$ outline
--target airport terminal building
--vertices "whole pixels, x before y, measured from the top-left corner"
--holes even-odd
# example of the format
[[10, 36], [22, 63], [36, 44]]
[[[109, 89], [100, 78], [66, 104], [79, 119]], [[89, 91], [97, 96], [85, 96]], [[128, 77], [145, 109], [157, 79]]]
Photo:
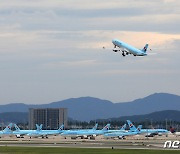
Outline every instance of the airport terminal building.
[[65, 128], [67, 127], [68, 116], [67, 112], [67, 108], [41, 108], [37, 109], [31, 108], [29, 110], [29, 129], [36, 129], [36, 126], [34, 125], [39, 124], [37, 125], [43, 124], [43, 129], [58, 129], [59, 127], [59, 125], [64, 124]]

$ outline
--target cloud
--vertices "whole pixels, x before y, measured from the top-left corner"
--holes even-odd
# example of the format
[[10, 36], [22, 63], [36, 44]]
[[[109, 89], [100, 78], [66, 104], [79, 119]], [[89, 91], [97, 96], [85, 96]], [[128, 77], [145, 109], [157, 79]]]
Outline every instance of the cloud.
[[109, 30], [134, 31], [149, 31], [170, 33], [175, 32], [173, 33], [179, 32], [179, 11], [178, 7], [179, 1], [172, 2], [166, 1], [155, 1], [145, 2], [141, 0], [135, 1], [130, 0], [126, 1], [116, 1], [118, 0], [110, 1], [96, 1], [92, 2], [79, 0], [75, 3], [72, 1], [48, 1], [30, 1], [26, 2], [22, 1], [14, 1], [10, 6], [8, 2], [4, 2], [2, 5], [1, 14], [1, 25], [14, 24], [19, 24], [21, 27], [21, 29], [28, 30], [60, 30], [68, 31], [93, 30]]
[[[90, 1], [84, 0], [68, 0], [64, 1], [54, 0], [12, 0], [1, 1], [0, 12], [0, 59], [1, 77], [0, 75], [1, 90], [5, 92], [0, 94], [0, 103], [7, 103], [16, 101], [35, 102], [47, 103], [51, 101], [71, 97], [75, 97], [89, 95], [112, 100], [117, 102], [131, 99], [146, 95], [153, 92], [164, 90], [179, 93], [177, 84], [180, 79], [176, 78], [180, 75], [179, 66], [179, 40], [180, 42], [179, 0], [154, 0], [150, 1], [138, 0], [110, 0], [94, 0]], [[113, 46], [111, 42], [113, 38], [117, 38], [138, 48], [142, 48], [144, 44], [149, 43], [151, 49], [158, 54], [141, 58], [130, 56], [123, 58], [120, 53], [116, 53], [112, 52]], [[106, 50], [101, 49], [105, 46]], [[126, 94], [130, 92], [131, 96]]]

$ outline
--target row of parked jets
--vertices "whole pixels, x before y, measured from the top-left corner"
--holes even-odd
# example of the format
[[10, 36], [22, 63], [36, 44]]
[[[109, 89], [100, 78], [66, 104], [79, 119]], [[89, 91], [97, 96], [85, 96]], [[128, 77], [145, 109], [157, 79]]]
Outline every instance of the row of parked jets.
[[[48, 138], [48, 136], [53, 135], [60, 135], [66, 138], [66, 137], [70, 137], [73, 139], [75, 139], [79, 137], [83, 139], [87, 139], [88, 138], [92, 139], [96, 137], [97, 136], [102, 135], [106, 138], [116, 138], [123, 139], [127, 136], [131, 136], [141, 134], [143, 134], [147, 136], [161, 135], [170, 133], [168, 130], [164, 129], [142, 129], [142, 125], [140, 125], [136, 128], [129, 119], [127, 121], [129, 128], [129, 130], [126, 130], [126, 126], [128, 125], [124, 124], [119, 130], [111, 130], [110, 128], [110, 124], [108, 124], [101, 130], [97, 130], [98, 124], [96, 124], [92, 129], [88, 129], [68, 130], [64, 130], [64, 125], [62, 125], [56, 130], [42, 130], [42, 124], [40, 125], [36, 124], [37, 129], [35, 130], [20, 130], [20, 128], [15, 124], [11, 123], [2, 131], [0, 131], [0, 137], [5, 136], [15, 136], [18, 138], [24, 137], [25, 134], [31, 138], [34, 137], [36, 137]], [[13, 132], [12, 128], [14, 125], [15, 130]]]

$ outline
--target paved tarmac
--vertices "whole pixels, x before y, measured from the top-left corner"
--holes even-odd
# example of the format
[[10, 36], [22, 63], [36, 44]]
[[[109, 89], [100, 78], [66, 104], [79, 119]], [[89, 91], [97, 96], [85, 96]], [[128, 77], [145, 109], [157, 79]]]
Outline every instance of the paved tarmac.
[[163, 146], [165, 141], [169, 140], [173, 141], [178, 140], [180, 141], [180, 137], [176, 137], [173, 135], [169, 135], [168, 137], [164, 136], [157, 136], [152, 138], [147, 138], [141, 135], [136, 136], [132, 137], [128, 137], [125, 139], [120, 139], [122, 140], [116, 139], [105, 139], [101, 136], [96, 137], [95, 140], [85, 139], [73, 139], [69, 138], [63, 139], [65, 138], [59, 135], [57, 136], [51, 136], [47, 139], [38, 138], [34, 138], [30, 139], [30, 138], [26, 136], [23, 138], [10, 137], [6, 137], [0, 138], [0, 146], [12, 146], [41, 147], [60, 147], [79, 148], [105, 148], [124, 149], [164, 149]]

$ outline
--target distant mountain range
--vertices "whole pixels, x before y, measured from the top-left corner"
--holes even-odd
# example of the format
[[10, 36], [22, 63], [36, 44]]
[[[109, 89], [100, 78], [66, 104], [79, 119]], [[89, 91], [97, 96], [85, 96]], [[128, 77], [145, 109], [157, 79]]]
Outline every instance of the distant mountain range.
[[180, 122], [180, 111], [172, 110], [164, 110], [166, 111], [162, 111], [154, 112], [149, 114], [141, 115], [125, 116], [120, 117], [116, 118], [102, 119], [96, 120], [99, 121], [125, 121], [129, 119], [130, 120], [134, 122], [140, 122], [144, 121], [142, 122], [149, 120], [147, 121], [151, 121], [152, 120], [153, 122], [164, 121], [167, 119], [167, 121], [171, 120], [172, 121]]
[[[180, 122], [180, 111], [172, 110], [164, 110], [166, 111], [162, 111], [154, 112], [149, 114], [141, 115], [125, 116], [113, 118], [103, 119], [96, 119], [96, 121], [115, 121], [125, 121], [129, 119], [130, 120], [134, 122], [141, 122], [150, 121], [152, 120], [153, 122], [164, 121], [167, 119], [167, 121], [171, 120], [172, 121]], [[8, 122], [19, 123], [27, 123], [28, 121], [28, 113], [20, 112], [7, 112], [5, 113], [0, 113], [1, 121], [1, 122], [10, 123]], [[72, 121], [74, 119], [68, 118]]]
[[[130, 102], [118, 103], [113, 103], [110, 101], [91, 97], [87, 97], [73, 98], [48, 104], [34, 105], [29, 105], [22, 103], [15, 103], [4, 105], [0, 105], [0, 113], [7, 112], [28, 112], [29, 107], [30, 108], [58, 108], [63, 107], [68, 108], [68, 116], [76, 120], [87, 121], [97, 119], [103, 119], [115, 117], [129, 116], [136, 115], [140, 115], [149, 114], [153, 112], [168, 110], [175, 110], [180, 111], [180, 96], [166, 93], [155, 93], [144, 98], [138, 99]], [[0, 116], [0, 120], [1, 122], [1, 118]]]
[[27, 123], [28, 121], [28, 113], [26, 112], [3, 112], [5, 113], [0, 113], [0, 123], [11, 123], [9, 122], [18, 123]]

